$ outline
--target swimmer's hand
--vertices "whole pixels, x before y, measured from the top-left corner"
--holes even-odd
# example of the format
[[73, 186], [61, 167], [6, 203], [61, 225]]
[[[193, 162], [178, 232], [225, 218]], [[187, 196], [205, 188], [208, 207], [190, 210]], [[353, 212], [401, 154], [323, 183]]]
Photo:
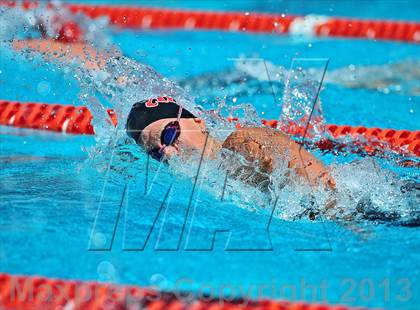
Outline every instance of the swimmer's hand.
[[48, 39], [32, 39], [28, 40], [13, 40], [13, 48], [18, 51], [26, 50], [40, 53], [47, 60], [57, 59], [66, 62], [71, 62], [76, 60], [82, 63], [86, 69], [99, 70], [105, 66], [105, 56], [96, 51], [88, 43], [76, 43], [68, 44]]

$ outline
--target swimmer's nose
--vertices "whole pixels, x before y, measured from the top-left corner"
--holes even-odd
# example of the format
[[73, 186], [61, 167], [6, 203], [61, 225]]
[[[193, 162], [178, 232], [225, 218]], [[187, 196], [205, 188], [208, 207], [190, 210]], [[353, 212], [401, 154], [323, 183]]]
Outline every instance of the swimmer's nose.
[[175, 155], [179, 155], [179, 150], [177, 146], [175, 145], [173, 146], [168, 146], [163, 149], [162, 152], [165, 158], [169, 159], [170, 158]]

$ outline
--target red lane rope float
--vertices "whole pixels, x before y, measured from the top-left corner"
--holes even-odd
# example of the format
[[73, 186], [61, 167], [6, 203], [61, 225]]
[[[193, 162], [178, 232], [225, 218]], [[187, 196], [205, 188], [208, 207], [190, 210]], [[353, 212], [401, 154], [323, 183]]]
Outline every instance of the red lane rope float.
[[301, 310], [348, 310], [353, 309], [348, 307], [316, 304], [311, 304], [300, 302], [274, 301], [268, 300], [253, 301], [242, 299], [233, 300], [210, 298], [190, 298], [191, 294], [186, 294], [165, 293], [133, 286], [119, 286], [111, 284], [53, 279], [38, 277], [18, 276], [0, 273], [0, 308], [15, 310], [20, 309], [33, 309], [52, 310], [58, 309], [89, 310], [112, 309], [116, 310], [141, 309], [157, 310], [172, 309], [199, 310], [203, 309], [220, 310]]
[[[420, 42], [420, 23], [413, 22], [352, 19], [313, 15], [301, 16], [256, 13], [252, 12], [219, 12], [139, 7], [77, 4], [68, 4], [67, 8], [74, 13], [83, 13], [92, 18], [104, 16], [108, 17], [111, 23], [123, 28], [140, 29], [148, 28], [153, 29], [199, 29], [256, 32], [303, 34], [307, 35], [391, 40], [411, 42]], [[25, 1], [21, 2], [24, 9], [31, 9], [37, 6], [37, 1]], [[16, 6], [16, 0], [0, 0], [0, 4], [11, 6]]]
[[[89, 135], [94, 134], [94, 129], [91, 123], [93, 117], [90, 111], [85, 107], [78, 107], [66, 105], [35, 103], [23, 103], [12, 101], [0, 100], [0, 125], [46, 130], [74, 134], [85, 134]], [[366, 154], [371, 156], [376, 155], [380, 155], [387, 151], [393, 151], [402, 155], [420, 157], [420, 131], [397, 130], [391, 129], [369, 128], [361, 126], [343, 126], [330, 124], [325, 127], [334, 139], [324, 139], [320, 141], [316, 141], [313, 145], [323, 151], [339, 151], [349, 146], [349, 142], [345, 143], [338, 140], [344, 138], [350, 141], [353, 153]], [[292, 125], [287, 128], [282, 128], [283, 131], [296, 136], [303, 136], [305, 133], [305, 128], [301, 126]], [[274, 128], [278, 128], [278, 122], [274, 120], [262, 120], [263, 124]], [[113, 110], [108, 110], [109, 117], [115, 126], [117, 123], [117, 117]], [[231, 119], [231, 121], [237, 121], [237, 119]], [[358, 139], [358, 137], [363, 137], [363, 139]]]
[[281, 33], [306, 34], [321, 36], [332, 36], [362, 38], [420, 42], [420, 23], [408, 22], [351, 19], [309, 15], [303, 17], [297, 16], [236, 12], [220, 12], [177, 10], [125, 7], [82, 5], [70, 4], [69, 9], [74, 13], [81, 12], [93, 18], [107, 15], [112, 23], [124, 28], [158, 28], [211, 29], [235, 31]]
[[326, 22], [315, 26], [315, 33], [319, 36], [344, 37], [364, 38], [375, 39], [392, 40], [414, 42], [420, 42], [420, 24], [413, 22], [403, 22], [383, 21], [348, 19], [331, 18]]
[[71, 4], [67, 7], [74, 13], [81, 12], [92, 18], [103, 16], [108, 16], [112, 24], [125, 28], [139, 28], [192, 29], [211, 29], [235, 31], [262, 32], [268, 32], [287, 33], [291, 23], [296, 17], [292, 16], [256, 13], [228, 12], [194, 11], [186, 10], [176, 10], [149, 8], [133, 7], [122, 7], [104, 6], [82, 5]]
[[420, 42], [420, 23], [408, 22], [381, 21], [338, 18], [332, 18], [324, 16], [316, 16], [310, 15], [305, 17], [256, 13], [220, 12], [158, 9], [127, 7], [97, 6], [73, 4], [68, 7], [74, 13], [81, 12], [93, 18], [100, 16], [108, 16], [113, 24], [126, 28], [162, 28], [211, 29], [237, 31], [306, 34], [321, 36], [332, 36], [362, 38]]

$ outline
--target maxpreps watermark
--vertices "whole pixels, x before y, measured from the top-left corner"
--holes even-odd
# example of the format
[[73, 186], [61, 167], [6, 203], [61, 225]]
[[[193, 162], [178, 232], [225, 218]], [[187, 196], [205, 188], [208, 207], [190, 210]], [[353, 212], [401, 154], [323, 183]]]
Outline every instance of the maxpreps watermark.
[[[365, 305], [370, 302], [399, 305], [399, 309], [409, 309], [409, 305], [413, 300], [414, 295], [412, 281], [407, 278], [374, 280], [370, 278], [359, 279], [345, 278], [336, 281], [326, 280], [309, 280], [302, 278], [294, 282], [284, 282], [273, 277], [268, 283], [213, 283], [199, 282], [187, 277], [181, 278], [170, 284], [163, 275], [151, 277], [148, 289], [136, 289], [111, 285], [101, 285], [97, 283], [89, 283], [65, 281], [50, 281], [37, 278], [16, 278], [11, 280], [8, 292], [1, 296], [3, 301], [12, 303], [21, 302], [31, 302], [35, 304], [45, 304], [52, 303], [77, 308], [82, 305], [106, 298], [109, 305], [142, 305], [167, 298], [174, 298], [184, 303], [189, 304], [195, 300], [224, 304], [232, 302], [239, 306], [245, 307], [254, 300], [260, 300], [266, 298], [279, 300], [304, 301], [312, 303], [335, 303], [357, 305]], [[166, 290], [170, 291], [174, 293], [167, 293]]]

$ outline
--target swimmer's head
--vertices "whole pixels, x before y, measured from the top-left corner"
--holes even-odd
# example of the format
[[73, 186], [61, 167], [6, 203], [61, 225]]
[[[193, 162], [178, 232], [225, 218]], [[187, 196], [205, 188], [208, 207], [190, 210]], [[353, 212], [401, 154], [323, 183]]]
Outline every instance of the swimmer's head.
[[[175, 99], [163, 96], [163, 97], [154, 98], [138, 102], [134, 104], [128, 116], [126, 126], [127, 134], [135, 140], [138, 144], [142, 144], [141, 133], [151, 124], [164, 119], [177, 119], [180, 111], [180, 107]], [[186, 109], [182, 108], [181, 111], [180, 119], [184, 119], [195, 118], [195, 116]]]
[[199, 135], [202, 135], [200, 120], [187, 110], [179, 106], [175, 99], [168, 97], [160, 97], [142, 101], [134, 104], [128, 116], [126, 126], [127, 134], [135, 140], [139, 145], [144, 147], [151, 154], [153, 158], [160, 160], [164, 157], [169, 157], [175, 153], [179, 154], [179, 141], [184, 147], [192, 149], [196, 148], [196, 144], [202, 140]]

